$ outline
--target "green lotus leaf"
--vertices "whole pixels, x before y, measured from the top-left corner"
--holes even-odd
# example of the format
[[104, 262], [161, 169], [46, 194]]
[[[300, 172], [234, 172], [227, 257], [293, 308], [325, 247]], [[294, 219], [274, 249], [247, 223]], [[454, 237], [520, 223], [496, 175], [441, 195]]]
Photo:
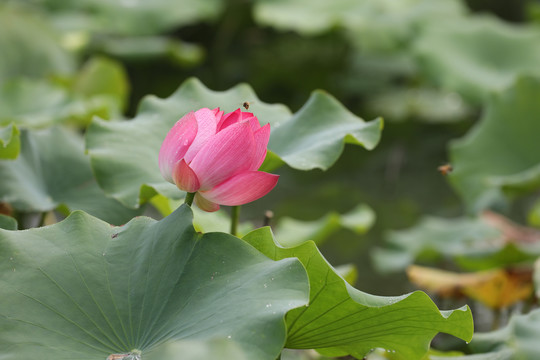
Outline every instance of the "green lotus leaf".
[[488, 103], [481, 121], [463, 138], [452, 143], [450, 147], [450, 157], [454, 170], [449, 176], [451, 183], [462, 198], [471, 212], [476, 212], [485, 208], [504, 204], [507, 198], [532, 192], [540, 188], [540, 153], [538, 149], [538, 138], [536, 134], [540, 133], [540, 123], [536, 115], [540, 112], [540, 79], [523, 77], [516, 81], [515, 85], [504, 92], [492, 97]]
[[71, 24], [74, 30], [84, 30], [99, 34], [126, 35], [152, 35], [173, 30], [179, 27], [215, 19], [223, 11], [224, 3], [218, 0], [209, 0], [205, 1], [191, 0], [142, 1], [138, 0], [127, 3], [116, 1], [86, 0], [76, 1], [46, 0], [41, 2], [45, 7], [50, 9], [52, 15], [58, 23]]
[[145, 98], [142, 102], [137, 115], [132, 121], [122, 122], [107, 122], [97, 119], [89, 126], [86, 138], [87, 148], [98, 183], [108, 195], [117, 199], [128, 206], [134, 208], [147, 201], [158, 193], [173, 198], [178, 198], [184, 195], [175, 186], [165, 181], [160, 174], [157, 158], [161, 144], [167, 133], [178, 119], [190, 111], [205, 107], [214, 108], [218, 107], [227, 112], [237, 109], [246, 101], [251, 103], [249, 110], [257, 116], [262, 124], [271, 123], [272, 133], [269, 144], [269, 154], [261, 169], [271, 171], [285, 161], [291, 166], [299, 169], [328, 168], [335, 162], [341, 153], [346, 142], [361, 145], [370, 150], [379, 142], [382, 123], [380, 119], [369, 122], [365, 122], [349, 112], [333, 98], [322, 92], [315, 92], [301, 110], [293, 116], [285, 106], [281, 105], [262, 103], [248, 85], [242, 84], [223, 92], [216, 92], [208, 89], [196, 79], [192, 78], [183, 83], [178, 90], [167, 99], [161, 99], [151, 96]]
[[192, 66], [200, 64], [204, 58], [205, 53], [202, 46], [186, 42], [165, 36], [131, 36], [115, 37], [98, 37], [99, 41], [95, 46], [103, 52], [116, 58], [120, 58], [127, 61], [139, 60], [146, 60], [158, 57], [165, 57], [182, 66]]
[[125, 69], [119, 62], [103, 57], [93, 57], [86, 63], [78, 74], [73, 85], [73, 92], [78, 95], [86, 99], [95, 98], [102, 99], [111, 103], [110, 115], [114, 115], [118, 116], [125, 107], [128, 99], [129, 91], [129, 86], [128, 77]]
[[440, 91], [428, 88], [424, 88], [412, 89], [408, 88], [391, 90], [385, 89], [383, 93], [376, 95], [369, 101], [368, 106], [374, 113], [381, 114], [390, 121], [396, 122], [400, 122], [412, 119], [429, 123], [448, 123], [460, 121], [471, 115], [472, 110], [458, 94], [449, 92]]
[[244, 237], [246, 241], [274, 260], [292, 257], [297, 257], [307, 269], [310, 285], [310, 306], [290, 311], [286, 317], [288, 331], [286, 347], [300, 349], [316, 349], [325, 355], [340, 356], [349, 354], [361, 359], [374, 348], [383, 348], [392, 352], [396, 359], [421, 359], [427, 352], [432, 338], [439, 332], [449, 333], [466, 341], [471, 340], [473, 328], [471, 311], [466, 307], [451, 311], [440, 311], [424, 292], [416, 292], [398, 297], [383, 297], [371, 295], [355, 289], [336, 273], [320, 253], [313, 242], [306, 242], [293, 248], [282, 248], [274, 239], [270, 229], [266, 227], [254, 231]]
[[17, 221], [13, 217], [0, 214], [0, 229], [13, 230], [17, 230], [18, 226]]
[[12, 122], [22, 128], [42, 128], [65, 122], [87, 123], [94, 114], [100, 114], [105, 117], [109, 115], [107, 110], [108, 105], [101, 102], [89, 101], [69, 95], [67, 89], [43, 80], [29, 80], [21, 79], [3, 84], [0, 88], [0, 105], [3, 110], [0, 116], [0, 124]]
[[366, 122], [351, 113], [333, 97], [322, 91], [315, 91], [301, 109], [289, 120], [274, 128], [268, 145], [269, 149], [291, 167], [300, 170], [309, 170], [317, 168], [325, 170], [335, 163], [343, 151], [345, 143], [360, 145], [369, 150], [373, 149], [379, 142], [383, 125], [382, 119], [378, 118], [370, 122]]
[[434, 2], [427, 0], [406, 0], [398, 2], [388, 1], [367, 0], [359, 2], [354, 0], [338, 0], [330, 2], [322, 0], [255, 0], [254, 16], [259, 23], [272, 26], [281, 30], [293, 30], [306, 35], [314, 35], [329, 31], [337, 26], [353, 31], [364, 40], [369, 40], [365, 33], [372, 35], [378, 40], [395, 42], [412, 34], [414, 30], [414, 25], [425, 19], [459, 16], [465, 12], [464, 6], [458, 1], [448, 0]]
[[1, 2], [0, 7], [0, 47], [2, 54], [0, 58], [0, 83], [22, 77], [35, 79], [57, 74], [65, 75], [70, 74], [74, 71], [75, 65], [74, 56], [61, 47], [59, 36], [43, 18], [42, 14], [31, 11], [27, 8], [13, 2]]
[[492, 332], [484, 333], [475, 333], [473, 339], [469, 345], [471, 355], [461, 356], [431, 356], [429, 360], [514, 360], [518, 359], [523, 360], [536, 360], [540, 351], [540, 345], [538, 341], [540, 334], [540, 310], [536, 309], [525, 315], [519, 315], [515, 314], [511, 317], [507, 326], [501, 329]]
[[0, 85], [0, 107], [3, 111], [0, 115], [0, 124], [13, 122], [20, 127], [29, 128], [41, 128], [60, 123], [73, 123], [84, 126], [88, 124], [93, 116], [97, 115], [104, 118], [119, 117], [127, 99], [128, 83], [127, 76], [122, 66], [117, 62], [101, 57], [97, 57], [89, 60], [73, 78], [71, 86], [62, 86], [46, 80], [17, 79]]
[[500, 244], [501, 232], [479, 219], [461, 218], [448, 219], [433, 217], [424, 217], [418, 224], [411, 228], [403, 230], [389, 232], [386, 237], [387, 249], [377, 249], [373, 254], [375, 264], [380, 271], [401, 271], [416, 261], [432, 261], [447, 257], [454, 257], [469, 253], [475, 254], [487, 252], [491, 253], [500, 249], [500, 246], [493, 246]]
[[16, 159], [20, 151], [20, 133], [17, 127], [13, 124], [10, 124], [6, 126], [0, 126], [0, 159]]
[[365, 233], [373, 224], [375, 220], [375, 215], [372, 209], [363, 203], [345, 214], [340, 214], [336, 212], [332, 212], [319, 219], [312, 221], [303, 221], [288, 217], [281, 218], [275, 227], [274, 231], [277, 240], [283, 247], [290, 247], [298, 245], [309, 240], [311, 240], [318, 245], [322, 244], [331, 234], [342, 228], [346, 228], [361, 234]]
[[350, 264], [346, 264], [340, 265], [334, 268], [335, 272], [346, 281], [350, 284], [353, 285], [355, 284], [358, 278], [358, 270], [355, 264], [348, 263]]
[[0, 123], [6, 123], [13, 122], [21, 127], [30, 128], [37, 128], [49, 126], [62, 121], [70, 117], [73, 109], [71, 100], [67, 92], [62, 87], [43, 80], [28, 80], [22, 79], [15, 81], [4, 83], [0, 88], [0, 105], [3, 110], [0, 116]]
[[422, 68], [436, 81], [450, 91], [456, 91], [473, 102], [480, 102], [486, 99], [491, 92], [502, 90], [511, 85], [520, 74], [540, 75], [540, 70], [537, 65], [540, 60], [540, 30], [532, 26], [519, 26], [506, 23], [493, 17], [486, 17], [473, 16], [449, 21], [438, 21], [426, 27], [420, 34], [415, 44], [414, 50], [422, 64]]
[[65, 220], [54, 225], [25, 231], [0, 231], [0, 285], [3, 291], [0, 306], [0, 345], [4, 359], [104, 359], [111, 354], [132, 354], [131, 358], [175, 360], [197, 358], [183, 356], [183, 352], [201, 342], [208, 346], [219, 346], [228, 354], [241, 354], [246, 359], [275, 360], [286, 339], [284, 316], [290, 309], [307, 304], [308, 284], [304, 267], [295, 259], [272, 261], [238, 238], [222, 233], [200, 235], [193, 229], [191, 209], [184, 205], [162, 221], [139, 217], [120, 227], [115, 227], [77, 210]]
[[107, 197], [98, 186], [93, 176], [90, 166], [88, 157], [84, 155], [84, 144], [81, 136], [65, 129], [55, 127], [37, 131], [31, 131], [25, 130], [21, 132], [21, 151], [17, 159], [12, 161], [0, 161], [0, 176], [3, 180], [0, 184], [0, 201], [9, 203], [17, 210], [23, 212], [43, 212], [53, 210], [64, 204], [70, 210], [80, 209], [115, 224], [122, 224], [142, 212], [127, 208], [115, 200]]
[[450, 219], [433, 217], [424, 217], [418, 224], [411, 228], [403, 230], [389, 232], [386, 237], [387, 248], [376, 248], [372, 255], [376, 268], [382, 272], [401, 271], [410, 265], [418, 261], [431, 263], [443, 260], [452, 260], [464, 270], [475, 271], [505, 266], [535, 259], [540, 253], [540, 244], [536, 242], [520, 242], [517, 238], [515, 243], [507, 243], [502, 240], [504, 236], [500, 229], [494, 226], [480, 217], [474, 218], [463, 217]]

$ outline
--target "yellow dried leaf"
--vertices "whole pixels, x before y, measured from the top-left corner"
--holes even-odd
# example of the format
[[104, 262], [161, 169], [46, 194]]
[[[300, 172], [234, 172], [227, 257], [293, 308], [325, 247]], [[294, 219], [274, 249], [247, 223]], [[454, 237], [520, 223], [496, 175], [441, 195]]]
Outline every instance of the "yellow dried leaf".
[[414, 265], [407, 268], [407, 274], [411, 282], [426, 290], [437, 294], [443, 297], [460, 297], [465, 296], [478, 301], [490, 308], [497, 309], [507, 307], [519, 301], [529, 298], [532, 294], [533, 289], [532, 280], [532, 273], [530, 269], [500, 269], [471, 273], [458, 273]]

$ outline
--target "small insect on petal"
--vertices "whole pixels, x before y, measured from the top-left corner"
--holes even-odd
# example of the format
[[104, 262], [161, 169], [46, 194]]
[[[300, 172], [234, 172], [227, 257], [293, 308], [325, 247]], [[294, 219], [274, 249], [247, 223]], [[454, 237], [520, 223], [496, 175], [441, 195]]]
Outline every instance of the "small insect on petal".
[[250, 106], [254, 104], [254, 102], [250, 101], [245, 101], [242, 103], [242, 107], [246, 108], [245, 109], [245, 110], [249, 110]]

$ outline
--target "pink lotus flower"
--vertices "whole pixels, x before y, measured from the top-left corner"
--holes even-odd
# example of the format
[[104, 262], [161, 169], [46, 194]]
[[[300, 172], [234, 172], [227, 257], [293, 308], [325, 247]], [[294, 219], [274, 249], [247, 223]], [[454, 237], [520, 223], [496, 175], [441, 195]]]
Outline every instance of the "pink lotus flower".
[[215, 211], [219, 209], [219, 204], [233, 206], [244, 204], [260, 198], [268, 193], [277, 183], [278, 175], [257, 171], [265, 159], [270, 132], [270, 124], [261, 127], [257, 118], [251, 113], [238, 110], [227, 114], [217, 109], [204, 108], [195, 112], [191, 112], [182, 117], [167, 134], [159, 153], [159, 165], [161, 173], [166, 180], [174, 184], [181, 190], [192, 193], [196, 191], [195, 202], [198, 207], [206, 211]]

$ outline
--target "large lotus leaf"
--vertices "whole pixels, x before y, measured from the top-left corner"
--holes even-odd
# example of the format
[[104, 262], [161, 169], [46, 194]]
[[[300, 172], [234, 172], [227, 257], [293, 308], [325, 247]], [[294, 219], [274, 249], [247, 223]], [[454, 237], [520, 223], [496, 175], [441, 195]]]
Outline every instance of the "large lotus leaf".
[[387, 88], [383, 93], [376, 95], [369, 101], [368, 106], [374, 113], [381, 114], [390, 121], [400, 122], [410, 119], [431, 123], [448, 123], [462, 120], [471, 114], [471, 109], [459, 95], [454, 92], [445, 92], [427, 88], [409, 89], [411, 88], [391, 90]]
[[540, 153], [538, 146], [538, 135], [540, 131], [540, 122], [537, 115], [540, 111], [540, 79], [524, 77], [518, 80], [513, 87], [502, 93], [492, 97], [488, 103], [484, 115], [479, 123], [463, 138], [450, 145], [450, 156], [454, 170], [449, 176], [452, 184], [463, 199], [470, 210], [474, 212], [504, 202], [505, 196], [512, 196], [537, 190], [540, 186]]
[[[287, 311], [307, 303], [308, 285], [305, 270], [296, 259], [272, 261], [238, 238], [222, 233], [200, 235], [192, 228], [192, 211], [185, 205], [160, 222], [144, 217], [138, 217], [121, 227], [114, 227], [80, 211], [72, 213], [66, 220], [51, 226], [19, 232], [0, 230], [0, 284], [2, 288], [2, 300], [0, 304], [0, 343], [3, 359], [105, 359], [108, 355], [141, 352], [144, 359], [182, 359], [182, 343], [174, 342], [183, 339], [216, 342], [229, 352], [234, 348], [245, 355], [245, 359], [263, 359], [274, 360], [284, 344], [286, 333], [283, 318]], [[157, 346], [172, 341], [165, 349]]]
[[310, 284], [310, 306], [290, 311], [286, 317], [288, 332], [286, 348], [315, 349], [327, 355], [341, 355], [350, 354], [360, 359], [374, 348], [383, 348], [395, 353], [394, 359], [421, 359], [428, 350], [430, 342], [439, 331], [451, 334], [467, 341], [472, 337], [473, 328], [471, 311], [466, 307], [451, 311], [440, 311], [425, 293], [417, 292], [397, 297], [381, 297], [364, 293], [352, 287], [342, 278], [336, 272], [320, 253], [313, 242], [307, 242], [292, 248], [282, 248], [274, 239], [270, 229], [266, 227], [254, 231], [244, 237], [246, 241], [271, 258], [277, 260], [296, 256], [306, 268]]
[[42, 127], [51, 125], [67, 118], [71, 112], [71, 108], [69, 96], [65, 90], [58, 86], [42, 80], [37, 81], [22, 79], [4, 84], [0, 87], [0, 104], [2, 111], [0, 114], [0, 123], [6, 123], [13, 122], [19, 126], [24, 127]]
[[[341, 26], [359, 32], [368, 32], [384, 40], [388, 37], [395, 37], [402, 38], [412, 33], [414, 24], [423, 19], [444, 16], [449, 17], [462, 15], [464, 8], [460, 1], [448, 0], [434, 2], [427, 0], [408, 0], [402, 1], [382, 0], [367, 0], [363, 1], [347, 0], [328, 1], [322, 0], [256, 0], [254, 14], [257, 21], [263, 24], [273, 26], [282, 30], [294, 30], [304, 34], [311, 35], [328, 31], [337, 26]], [[376, 30], [384, 34], [376, 34]]]
[[177, 198], [183, 194], [173, 185], [164, 180], [159, 171], [157, 159], [161, 144], [167, 133], [177, 120], [188, 112], [204, 107], [214, 108], [219, 107], [223, 110], [229, 112], [241, 107], [244, 101], [252, 102], [249, 109], [257, 116], [262, 124], [271, 123], [272, 133], [269, 145], [270, 150], [264, 170], [270, 170], [276, 167], [282, 159], [293, 167], [302, 169], [327, 168], [339, 157], [345, 142], [361, 144], [370, 149], [374, 147], [379, 140], [381, 128], [381, 119], [367, 123], [350, 113], [334, 99], [321, 92], [316, 92], [299, 112], [293, 116], [285, 106], [262, 103], [248, 85], [242, 84], [223, 92], [216, 92], [208, 89], [196, 79], [189, 79], [181, 85], [179, 89], [167, 99], [161, 99], [151, 96], [144, 99], [134, 120], [125, 122], [107, 122], [96, 119], [89, 127], [87, 134], [87, 147], [98, 182], [105, 192], [130, 207], [136, 207], [153, 197], [157, 192], [168, 197]]
[[57, 22], [78, 26], [80, 30], [86, 30], [102, 34], [143, 35], [150, 35], [172, 30], [179, 27], [214, 19], [222, 12], [224, 3], [218, 0], [208, 0], [204, 1], [194, 0], [158, 0], [154, 1], [136, 0], [123, 1], [83, 0], [74, 1], [52, 0], [46, 0], [41, 2], [50, 8]]
[[379, 142], [383, 125], [382, 118], [367, 122], [357, 117], [341, 105], [336, 99], [321, 91], [315, 91], [303, 107], [290, 119], [274, 129], [269, 142], [268, 148], [290, 166], [296, 169], [309, 170], [316, 168], [325, 170], [335, 163], [343, 151], [345, 143], [360, 145], [369, 150], [373, 149]]
[[501, 90], [513, 83], [519, 74], [540, 74], [540, 70], [537, 65], [540, 61], [540, 30], [534, 27], [518, 26], [509, 24], [491, 17], [470, 17], [459, 20], [445, 21], [438, 21], [426, 27], [421, 33], [415, 45], [415, 50], [423, 64], [423, 68], [438, 82], [449, 90], [456, 91], [474, 101], [483, 101], [493, 90]]
[[109, 114], [110, 103], [90, 100], [86, 101], [82, 98], [75, 97], [64, 88], [43, 80], [31, 80], [22, 79], [3, 84], [0, 88], [0, 106], [3, 110], [0, 114], [0, 124], [13, 123], [20, 127], [27, 128], [41, 128], [64, 122], [87, 123], [93, 115], [98, 114], [107, 118]]
[[436, 356], [431, 356], [430, 360], [527, 360], [536, 360], [540, 351], [540, 343], [537, 341], [540, 336], [540, 309], [536, 309], [525, 315], [513, 315], [510, 320], [507, 326], [499, 330], [486, 333], [475, 333], [474, 337], [469, 346], [472, 353], [471, 355], [454, 357]]
[[17, 7], [3, 2], [0, 6], [0, 54], [0, 84], [10, 79], [21, 77], [39, 78], [55, 74], [70, 74], [74, 69], [74, 57], [61, 47], [58, 36], [50, 26], [39, 14], [32, 13]]
[[16, 209], [23, 212], [42, 212], [54, 209], [61, 205], [65, 205], [72, 210], [84, 210], [102, 219], [115, 224], [122, 224], [141, 212], [126, 208], [116, 200], [106, 197], [102, 190], [98, 187], [91, 170], [88, 157], [84, 153], [83, 140], [81, 136], [61, 128], [51, 128], [38, 131], [21, 131], [21, 152], [15, 161], [0, 161], [0, 201], [9, 203]]
[[436, 261], [444, 259], [451, 259], [464, 269], [471, 270], [481, 270], [513, 264], [533, 259], [540, 254], [540, 241], [521, 242], [517, 239], [507, 239], [501, 229], [486, 221], [485, 217], [469, 218], [457, 218], [449, 219], [433, 217], [425, 217], [415, 226], [409, 229], [389, 232], [385, 239], [389, 246], [383, 249], [379, 248], [374, 251], [373, 256], [375, 264], [380, 271], [400, 271], [416, 261]]
[[6, 126], [0, 126], [0, 159], [16, 159], [20, 151], [20, 133], [17, 127], [12, 123]]
[[21, 127], [30, 128], [37, 128], [50, 126], [54, 124], [67, 122], [86, 125], [94, 115], [109, 118], [119, 115], [127, 99], [128, 81], [124, 70], [120, 64], [111, 60], [97, 57], [90, 59], [75, 77], [71, 87], [61, 86], [46, 80], [19, 79], [4, 83], [0, 87], [0, 124], [12, 122]]

